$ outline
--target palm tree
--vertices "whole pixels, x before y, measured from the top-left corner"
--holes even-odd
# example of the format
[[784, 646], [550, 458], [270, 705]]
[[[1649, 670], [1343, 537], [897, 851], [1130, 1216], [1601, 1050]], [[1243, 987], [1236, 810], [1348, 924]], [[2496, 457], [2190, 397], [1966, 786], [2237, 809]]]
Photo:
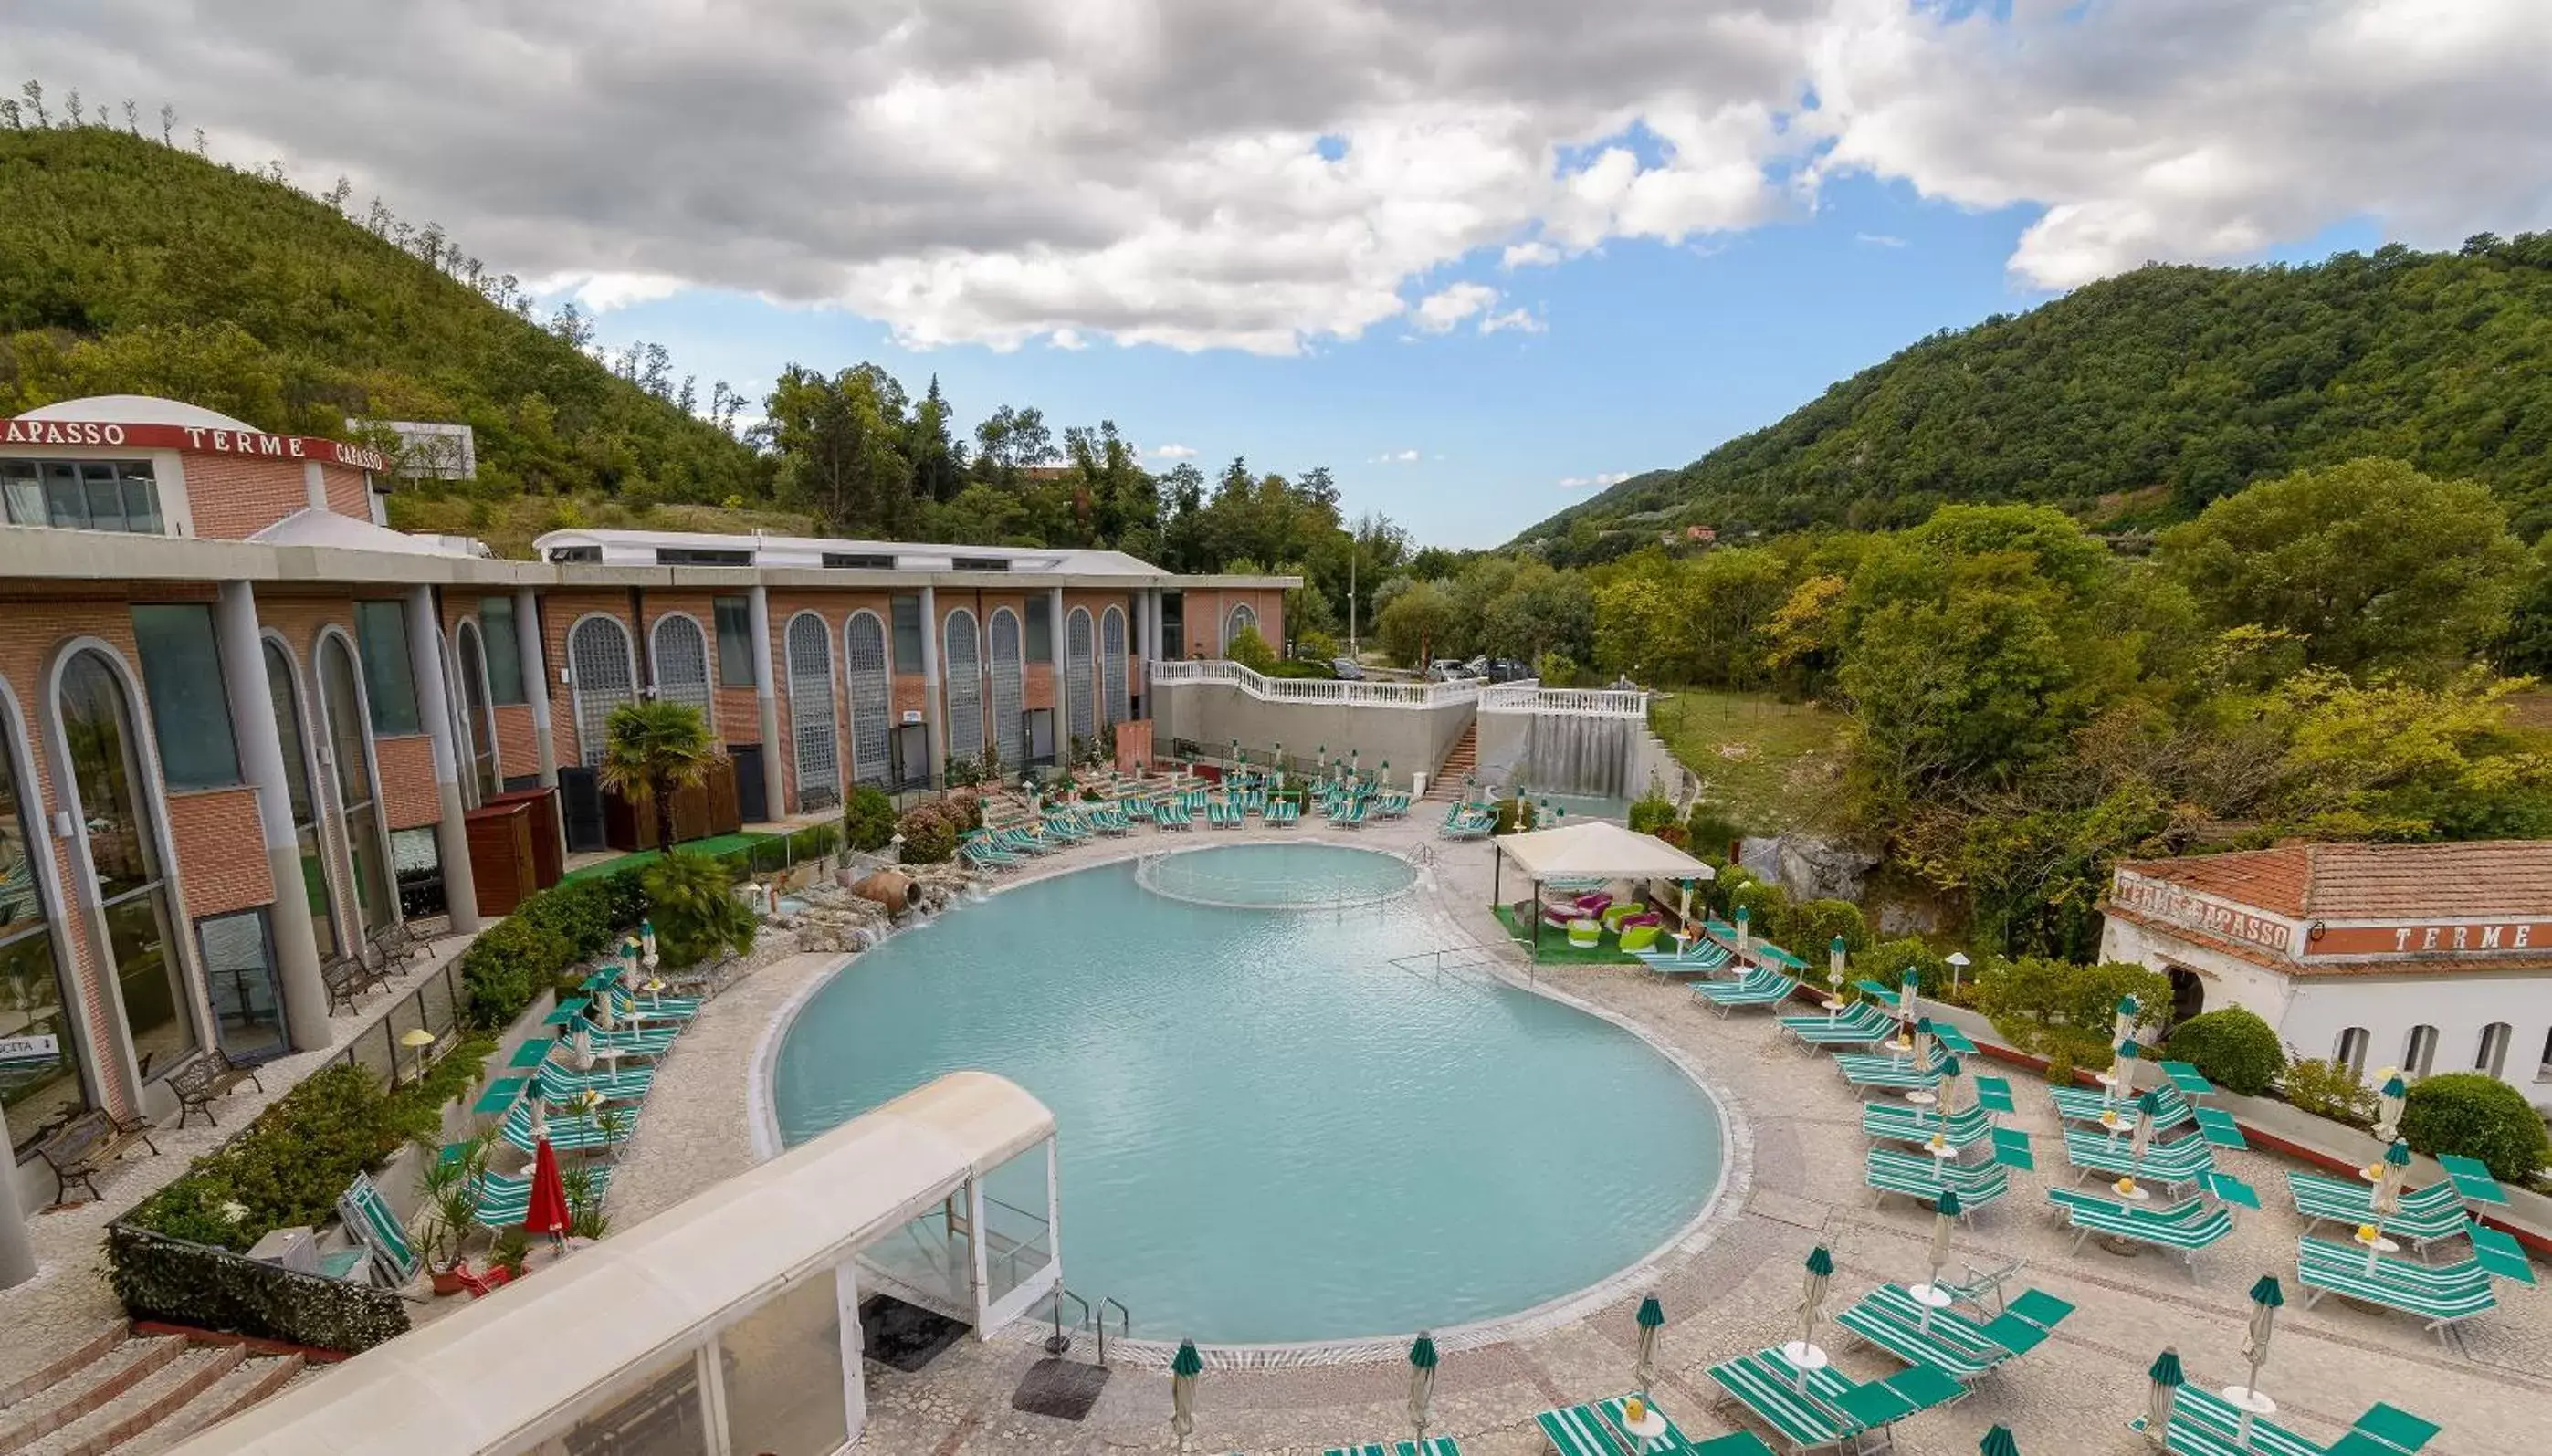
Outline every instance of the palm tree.
[[686, 703], [658, 700], [626, 702], [612, 710], [606, 722], [604, 751], [595, 775], [601, 787], [625, 797], [634, 806], [653, 804], [661, 849], [670, 853], [676, 841], [673, 798], [680, 789], [701, 783], [717, 750], [699, 710]]

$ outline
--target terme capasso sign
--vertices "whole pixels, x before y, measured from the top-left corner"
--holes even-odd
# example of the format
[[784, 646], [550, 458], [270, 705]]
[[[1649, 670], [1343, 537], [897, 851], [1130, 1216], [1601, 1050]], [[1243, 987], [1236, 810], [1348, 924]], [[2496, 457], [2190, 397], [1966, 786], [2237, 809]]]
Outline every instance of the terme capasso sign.
[[[2500, 953], [2552, 954], [2552, 921], [2520, 918], [2498, 921], [2479, 920], [2308, 926], [2300, 937], [2304, 958], [2407, 956], [2468, 956]], [[2117, 876], [2112, 900], [2115, 905], [2157, 919], [2294, 956], [2298, 939], [2293, 921], [2200, 896], [2169, 883], [2122, 871]]]
[[378, 450], [331, 439], [202, 427], [156, 424], [12, 419], [0, 423], [0, 443], [11, 445], [178, 450], [283, 461], [316, 461], [373, 472], [386, 472], [389, 462]]
[[2289, 921], [2196, 895], [2174, 884], [2123, 871], [2118, 872], [2112, 898], [2120, 906], [2156, 918], [2286, 954], [2293, 952], [2294, 934]]

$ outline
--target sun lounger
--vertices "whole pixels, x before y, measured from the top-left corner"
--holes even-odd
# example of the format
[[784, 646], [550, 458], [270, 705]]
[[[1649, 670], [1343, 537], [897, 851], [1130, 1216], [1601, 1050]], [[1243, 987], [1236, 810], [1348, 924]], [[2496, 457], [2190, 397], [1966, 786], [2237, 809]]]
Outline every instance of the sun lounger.
[[[1535, 1421], [1551, 1448], [1562, 1456], [1620, 1456], [1633, 1449], [1631, 1438], [1621, 1429], [1626, 1395], [1578, 1405], [1558, 1407], [1538, 1413]], [[1650, 1403], [1652, 1408], [1665, 1422], [1664, 1432], [1636, 1448], [1643, 1453], [1682, 1453], [1691, 1449], [1690, 1442], [1665, 1411]]]
[[2203, 1175], [2215, 1171], [2212, 1147], [2199, 1137], [2185, 1137], [2170, 1143], [2156, 1142], [2148, 1146], [2143, 1159], [2133, 1158], [2131, 1137], [2123, 1133], [2113, 1137], [2077, 1125], [2065, 1130], [2065, 1144], [2069, 1162], [2084, 1177], [2095, 1174], [2111, 1178], [2127, 1177], [2173, 1189], [2194, 1185]]
[[1170, 799], [1156, 805], [1155, 820], [1157, 827], [1164, 830], [1187, 830], [1193, 827], [1193, 814], [1182, 800]]
[[682, 1027], [677, 1024], [662, 1024], [644, 1027], [617, 1026], [611, 1029], [603, 1029], [596, 1023], [588, 1022], [584, 1029], [587, 1044], [597, 1050], [613, 1050], [626, 1055], [660, 1057], [668, 1053]]
[[1705, 940], [1697, 943], [1685, 953], [1663, 952], [1645, 950], [1633, 953], [1647, 970], [1662, 978], [1712, 975], [1729, 966], [1733, 959], [1726, 948]]
[[338, 1202], [337, 1211], [350, 1236], [370, 1253], [371, 1262], [382, 1283], [393, 1290], [404, 1286], [416, 1277], [423, 1263], [403, 1224], [365, 1173], [358, 1172]]
[[1958, 1400], [1966, 1391], [1953, 1377], [1927, 1366], [1917, 1366], [1884, 1381], [1858, 1383], [1831, 1367], [1803, 1373], [1774, 1348], [1713, 1366], [1707, 1374], [1736, 1403], [1799, 1451], [1830, 1447], [1838, 1449], [1865, 1433], [1882, 1433], [1898, 1419]]
[[1936, 1203], [1944, 1190], [1955, 1190], [1960, 1196], [1962, 1218], [1999, 1199], [2008, 1193], [2008, 1170], [1999, 1163], [1967, 1164], [1882, 1145], [1869, 1148], [1865, 1157], [1865, 1184], [1880, 1196], [1901, 1195]]
[[[2178, 1388], [2162, 1448], [2173, 1456], [2330, 1456], [2323, 1447], [2299, 1437], [2264, 1417], [2255, 1417], [2250, 1424], [2247, 1441], [2237, 1438], [2242, 1414], [2220, 1396], [2192, 1382]], [[2130, 1422], [2130, 1428], [2141, 1432], [2147, 1428], [2146, 1418], [2140, 1415]]]
[[2332, 1178], [2292, 1171], [2286, 1176], [2297, 1211], [2313, 1223], [2332, 1220], [2353, 1227], [2374, 1221], [2388, 1235], [2407, 1239], [2416, 1247], [2463, 1234], [2470, 1225], [2463, 1197], [2450, 1182], [2440, 1182], [2402, 1193], [2394, 1211], [2379, 1216], [2374, 1209], [2375, 1185], [2360, 1180]]
[[644, 1026], [649, 1023], [687, 1022], [696, 1016], [703, 1003], [703, 998], [629, 992], [615, 984], [604, 988], [602, 993], [608, 998], [612, 1013], [617, 1020]]
[[1709, 1003], [1724, 1016], [1733, 1007], [1779, 1004], [1787, 1001], [1798, 989], [1798, 983], [1771, 973], [1750, 968], [1747, 977], [1736, 982], [1703, 982], [1694, 984], [1692, 989], [1696, 999]]
[[1874, 1141], [1927, 1144], [1937, 1132], [1951, 1149], [1961, 1151], [1986, 1139], [1993, 1127], [1989, 1114], [1979, 1106], [1963, 1106], [1945, 1118], [1934, 1108], [1917, 1106], [1893, 1099], [1873, 1099], [1863, 1104], [1861, 1132]]
[[1327, 1449], [1323, 1456], [1462, 1456], [1457, 1443], [1451, 1437], [1429, 1437], [1422, 1442], [1403, 1440], [1387, 1443], [1371, 1443]]
[[1888, 1284], [1835, 1315], [1835, 1324], [1869, 1345], [1911, 1366], [1928, 1366], [1963, 1382], [1973, 1382], [2013, 1357], [2016, 1352], [1992, 1339], [1979, 1325], [1947, 1309], [1934, 1309], [1926, 1321], [1923, 1309], [1902, 1287]]
[[[549, 1139], [555, 1151], [564, 1152], [608, 1149], [626, 1140], [635, 1131], [639, 1117], [634, 1109], [619, 1113], [613, 1120], [616, 1125], [607, 1129], [599, 1117], [581, 1114], [547, 1113], [545, 1119]], [[536, 1151], [529, 1097], [514, 1100], [499, 1127], [499, 1136], [509, 1145], [528, 1156]]]
[[2231, 1234], [2234, 1222], [2227, 1206], [2198, 1196], [2160, 1209], [2078, 1189], [2051, 1188], [2048, 1195], [2051, 1203], [2060, 1209], [2077, 1233], [2074, 1246], [2077, 1253], [2083, 1242], [2094, 1234], [2146, 1244], [2181, 1253], [2194, 1281], [2196, 1254]]
[[2366, 1249], [2353, 1241], [2339, 1242], [2305, 1235], [2298, 1242], [2297, 1269], [2299, 1282], [2311, 1292], [2304, 1300], [2307, 1308], [2325, 1294], [2336, 1293], [2352, 1300], [2417, 1315], [2442, 1336], [2444, 1326], [2497, 1307], [2491, 1273], [2477, 1256], [2452, 1265], [2432, 1266], [2381, 1255], [2370, 1263]]
[[[2111, 1099], [2105, 1092], [2093, 1089], [2056, 1087], [2049, 1090], [2060, 1117], [2068, 1121], [2097, 1123], [2104, 1111], [2115, 1111], [2122, 1125], [2130, 1125], [2136, 1115], [2135, 1099], [2124, 1095]], [[2158, 1135], [2170, 1133], [2193, 1119], [2194, 1107], [2176, 1086], [2165, 1085], [2154, 1092], [2160, 1110], [2155, 1120], [2155, 1130]]]
[[1946, 1070], [1944, 1061], [1937, 1057], [1926, 1063], [1919, 1063], [1910, 1056], [1901, 1058], [1870, 1054], [1838, 1055], [1834, 1061], [1849, 1086], [1861, 1091], [1864, 1095], [1870, 1091], [1929, 1091], [1938, 1086]]
[[1857, 1002], [1834, 1014], [1791, 1015], [1778, 1018], [1780, 1027], [1803, 1046], [1813, 1049], [1868, 1046], [1894, 1035], [1898, 1026], [1895, 1020], [1867, 1002]]
[[607, 1101], [641, 1101], [651, 1090], [655, 1069], [650, 1066], [577, 1072], [556, 1061], [542, 1063], [535, 1073], [535, 1084], [540, 1094], [554, 1105], [564, 1104], [571, 1098], [588, 1091], [597, 1092]]
[[[468, 1190], [475, 1222], [493, 1231], [520, 1225], [528, 1214], [531, 1177], [528, 1173], [510, 1176], [481, 1172]], [[608, 1165], [598, 1165], [589, 1170], [588, 1196], [599, 1198], [608, 1186], [612, 1170]]]

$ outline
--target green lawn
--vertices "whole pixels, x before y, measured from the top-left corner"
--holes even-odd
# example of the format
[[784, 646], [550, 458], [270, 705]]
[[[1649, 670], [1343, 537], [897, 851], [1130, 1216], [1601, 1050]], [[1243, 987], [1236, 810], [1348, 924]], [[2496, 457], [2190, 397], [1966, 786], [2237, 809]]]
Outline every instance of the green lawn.
[[[1536, 957], [1539, 964], [1622, 966], [1634, 964], [1608, 934], [1596, 948], [1581, 948], [1570, 945], [1564, 929], [1544, 926]], [[1534, 932], [1532, 924], [1519, 922], [1512, 905], [1502, 903], [1494, 908], [1497, 918], [1510, 934], [1521, 941], [1531, 941]]]
[[[715, 856], [733, 853], [781, 837], [757, 832], [741, 832], [681, 843], [677, 848], [685, 852]], [[561, 878], [569, 882], [609, 875], [651, 864], [660, 857], [661, 851], [651, 849], [633, 853], [567, 873]]]
[[1813, 705], [1782, 702], [1769, 696], [1705, 688], [1668, 688], [1655, 702], [1652, 727], [1676, 757], [1702, 783], [1704, 796], [1725, 805], [1739, 824], [1752, 831], [1773, 831], [1816, 820], [1837, 792], [1841, 764], [1839, 740], [1845, 721], [1839, 714]]

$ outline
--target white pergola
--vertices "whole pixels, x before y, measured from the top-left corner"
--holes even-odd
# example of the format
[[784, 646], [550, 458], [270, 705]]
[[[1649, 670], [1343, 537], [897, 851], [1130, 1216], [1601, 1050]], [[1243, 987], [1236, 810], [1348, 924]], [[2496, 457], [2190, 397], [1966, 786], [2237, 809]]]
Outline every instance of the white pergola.
[[1495, 837], [1496, 862], [1493, 868], [1492, 905], [1499, 903], [1504, 865], [1512, 859], [1534, 886], [1533, 942], [1538, 951], [1541, 935], [1541, 889], [1550, 882], [1635, 881], [1710, 881], [1716, 874], [1708, 864], [1652, 835], [1636, 832], [1613, 822], [1597, 820]]

